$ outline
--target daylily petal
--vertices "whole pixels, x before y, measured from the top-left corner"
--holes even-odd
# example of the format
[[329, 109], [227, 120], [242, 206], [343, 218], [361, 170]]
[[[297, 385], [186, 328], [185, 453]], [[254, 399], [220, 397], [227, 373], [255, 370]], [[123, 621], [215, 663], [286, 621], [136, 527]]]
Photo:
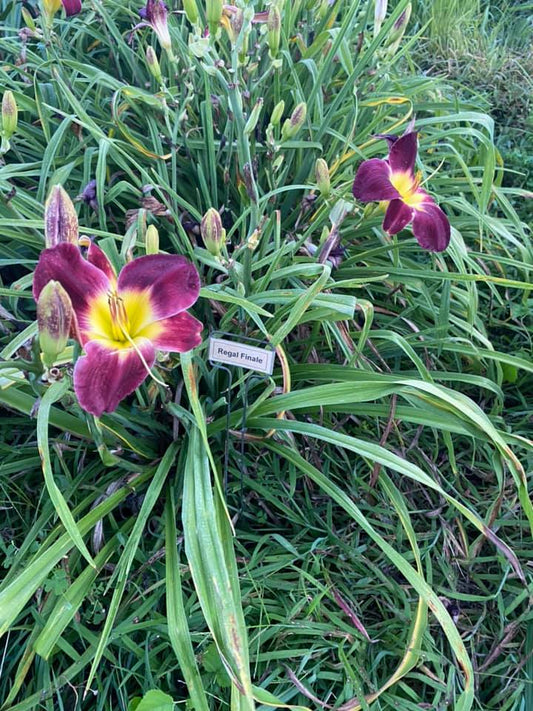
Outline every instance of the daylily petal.
[[411, 222], [414, 210], [406, 204], [400, 199], [391, 200], [386, 212], [383, 224], [383, 229], [390, 235], [398, 234], [405, 226]]
[[108, 258], [101, 248], [91, 241], [87, 251], [87, 261], [95, 266], [103, 272], [108, 278], [111, 283], [116, 282], [116, 273]]
[[77, 14], [81, 12], [82, 6], [81, 0], [62, 0], [62, 3], [65, 10], [67, 16], [71, 16]]
[[33, 277], [33, 295], [37, 302], [39, 295], [48, 282], [52, 280], [58, 281], [69, 295], [82, 335], [89, 327], [87, 317], [92, 303], [111, 289], [109, 278], [99, 269], [82, 258], [78, 247], [69, 243], [61, 243], [54, 247], [44, 250], [41, 254]]
[[181, 313], [159, 321], [147, 327], [140, 335], [150, 339], [154, 346], [158, 349], [163, 351], [180, 352], [185, 352], [190, 350], [197, 346], [201, 343], [201, 332], [203, 328], [203, 324], [195, 318], [186, 312]]
[[353, 195], [359, 200], [363, 202], [379, 201], [384, 200], [392, 200], [400, 197], [399, 193], [390, 181], [391, 171], [388, 161], [380, 159], [374, 158], [363, 162], [360, 166], [356, 174], [352, 189]]
[[430, 197], [415, 212], [412, 226], [414, 235], [421, 247], [428, 250], [438, 252], [445, 250], [449, 244], [451, 232], [449, 220], [441, 208], [437, 206]]
[[392, 171], [397, 172], [407, 172], [413, 174], [417, 153], [417, 132], [410, 132], [399, 138], [390, 148], [388, 159]]
[[[74, 370], [74, 387], [80, 406], [89, 413], [99, 417], [105, 412], [111, 412], [115, 410], [122, 399], [134, 391], [144, 380], [149, 373], [135, 349], [131, 348], [113, 350], [105, 346], [102, 342], [91, 341], [86, 344], [85, 349], [86, 354], [77, 360]], [[135, 343], [149, 368], [153, 365], [155, 358], [155, 349], [148, 339], [136, 339]]]
[[140, 257], [127, 264], [120, 273], [118, 280], [118, 292], [130, 291], [146, 292], [145, 298], [149, 298], [150, 306], [154, 321], [161, 320], [185, 310], [195, 303], [198, 297], [200, 286], [200, 281], [198, 273], [194, 265], [182, 256], [158, 254]]

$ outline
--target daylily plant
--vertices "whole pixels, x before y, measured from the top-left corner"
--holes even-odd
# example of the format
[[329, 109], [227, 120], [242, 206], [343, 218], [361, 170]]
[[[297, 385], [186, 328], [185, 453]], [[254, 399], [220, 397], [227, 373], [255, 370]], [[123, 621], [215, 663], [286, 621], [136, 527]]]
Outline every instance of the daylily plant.
[[34, 274], [33, 291], [36, 302], [49, 281], [58, 282], [70, 298], [73, 312], [72, 335], [79, 341], [85, 352], [76, 362], [74, 370], [74, 388], [81, 407], [96, 416], [115, 410], [121, 400], [135, 390], [150, 373], [157, 351], [185, 352], [200, 344], [202, 324], [185, 311], [197, 301], [200, 285], [199, 276], [195, 266], [182, 256], [158, 254], [139, 257], [125, 265], [117, 276], [109, 260], [99, 247], [85, 238], [88, 244], [87, 259], [83, 258], [80, 250], [75, 244], [64, 242], [42, 252]]
[[394, 235], [411, 223], [414, 235], [420, 245], [425, 249], [438, 252], [445, 250], [450, 242], [450, 224], [446, 215], [429, 194], [420, 187], [421, 174], [414, 171], [417, 154], [417, 132], [410, 132], [401, 137], [386, 136], [390, 146], [388, 158], [384, 159], [374, 158], [363, 162], [358, 168], [353, 187], [353, 195], [362, 202], [387, 201], [388, 203], [382, 228], [390, 235]]

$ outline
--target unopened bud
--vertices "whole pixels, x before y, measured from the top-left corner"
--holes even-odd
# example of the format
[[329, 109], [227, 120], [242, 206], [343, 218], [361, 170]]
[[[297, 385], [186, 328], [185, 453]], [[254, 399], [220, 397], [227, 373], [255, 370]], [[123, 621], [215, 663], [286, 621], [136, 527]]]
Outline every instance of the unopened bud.
[[287, 140], [293, 138], [298, 132], [305, 122], [307, 109], [305, 101], [295, 107], [289, 119], [286, 120], [282, 128], [282, 139]]
[[260, 239], [261, 233], [260, 229], [256, 228], [252, 233], [247, 240], [246, 245], [249, 250], [253, 251], [257, 248]]
[[192, 24], [196, 24], [198, 20], [199, 16], [198, 8], [195, 0], [183, 0], [183, 8], [188, 21]]
[[244, 129], [244, 133], [248, 134], [252, 133], [255, 129], [262, 109], [263, 103], [263, 98], [259, 98], [256, 102], [245, 125]]
[[1, 114], [2, 116], [2, 132], [5, 139], [9, 140], [14, 133], [17, 127], [18, 113], [17, 105], [13, 93], [8, 90], [3, 93]]
[[329, 169], [327, 164], [325, 160], [321, 158], [318, 158], [315, 164], [315, 173], [316, 183], [318, 188], [320, 192], [323, 197], [328, 197], [330, 193], [331, 186], [330, 181]]
[[44, 226], [46, 247], [53, 247], [62, 242], [69, 242], [73, 244], [77, 244], [78, 238], [78, 220], [76, 211], [73, 203], [69, 196], [61, 185], [54, 185], [45, 204]]
[[214, 35], [218, 27], [222, 16], [223, 8], [223, 0], [206, 0], [206, 17], [208, 24], [210, 33]]
[[36, 31], [36, 26], [33, 18], [29, 10], [23, 6], [19, 9], [21, 10], [22, 17], [27, 28], [29, 28], [32, 32]]
[[223, 227], [220, 215], [215, 208], [210, 208], [202, 218], [200, 227], [202, 239], [207, 250], [214, 256], [218, 257], [225, 242], [225, 231]]
[[268, 12], [267, 27], [268, 31], [267, 38], [268, 47], [272, 58], [276, 57], [279, 49], [281, 32], [281, 13], [277, 6], [273, 5]]
[[271, 115], [270, 122], [273, 126], [278, 125], [280, 121], [284, 111], [285, 106], [285, 102], [281, 99], [276, 105], [273, 110]]
[[159, 234], [157, 228], [153, 225], [149, 225], [146, 230], [145, 237], [145, 250], [147, 255], [159, 254]]
[[156, 52], [152, 46], [148, 46], [146, 50], [146, 61], [150, 72], [159, 84], [162, 82], [162, 75], [160, 65], [157, 56]]
[[43, 363], [50, 368], [65, 348], [69, 337], [73, 316], [72, 304], [69, 296], [61, 284], [57, 281], [49, 281], [40, 293], [37, 304], [37, 313], [39, 340]]
[[272, 165], [272, 169], [274, 173], [278, 171], [281, 167], [284, 161], [285, 157], [282, 153], [273, 161]]
[[399, 16], [392, 27], [388, 40], [388, 52], [391, 56], [396, 53], [407, 28], [411, 15], [412, 9], [412, 5], [410, 2]]
[[374, 37], [378, 36], [382, 24], [387, 14], [388, 0], [375, 0], [374, 23]]

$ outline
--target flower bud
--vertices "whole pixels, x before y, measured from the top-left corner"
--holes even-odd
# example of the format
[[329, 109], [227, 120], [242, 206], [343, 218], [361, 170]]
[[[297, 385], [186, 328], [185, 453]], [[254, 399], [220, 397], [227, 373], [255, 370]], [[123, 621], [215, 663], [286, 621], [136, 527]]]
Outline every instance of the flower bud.
[[399, 16], [392, 27], [388, 40], [388, 51], [389, 55], [394, 55], [397, 51], [407, 28], [411, 15], [412, 9], [412, 5], [410, 2]]
[[210, 208], [202, 218], [200, 227], [202, 239], [207, 250], [214, 256], [218, 257], [225, 242], [225, 231], [223, 227], [220, 215], [215, 208]]
[[13, 93], [8, 90], [3, 93], [1, 113], [2, 117], [2, 129], [3, 135], [6, 140], [9, 140], [14, 133], [17, 127], [18, 111], [17, 105]]
[[206, 0], [206, 17], [208, 24], [210, 33], [215, 35], [221, 19], [223, 10], [223, 0]]
[[263, 98], [259, 98], [256, 102], [245, 125], [244, 129], [244, 133], [248, 134], [252, 133], [255, 129], [262, 109], [263, 103]]
[[73, 244], [77, 244], [78, 238], [78, 220], [76, 211], [72, 201], [64, 189], [61, 185], [54, 185], [45, 204], [44, 226], [46, 247], [53, 247], [62, 242], [69, 242]]
[[382, 24], [387, 14], [388, 0], [375, 0], [374, 21], [374, 37], [378, 36]]
[[248, 238], [246, 244], [247, 248], [251, 251], [255, 251], [259, 243], [261, 235], [261, 232], [259, 228], [256, 228]]
[[34, 19], [29, 11], [26, 7], [22, 6], [21, 11], [22, 17], [27, 28], [33, 32], [37, 31]]
[[267, 41], [271, 58], [276, 57], [279, 49], [281, 32], [281, 13], [277, 6], [273, 5], [268, 12], [267, 27], [268, 31], [267, 36]]
[[147, 255], [158, 254], [159, 250], [159, 234], [157, 228], [153, 225], [149, 225], [146, 230], [145, 237], [145, 250]]
[[198, 22], [199, 14], [197, 5], [195, 0], [183, 0], [183, 8], [188, 21], [193, 25]]
[[44, 287], [39, 296], [37, 304], [37, 315], [40, 347], [42, 352], [42, 360], [47, 367], [51, 367], [65, 348], [68, 340], [73, 317], [73, 310], [71, 301], [69, 296], [61, 284], [57, 281], [52, 280]]
[[270, 123], [275, 126], [279, 124], [284, 111], [285, 106], [285, 102], [282, 100], [280, 100], [273, 109], [272, 114], [270, 119]]
[[320, 192], [323, 197], [329, 197], [331, 187], [330, 182], [329, 168], [325, 160], [321, 158], [317, 158], [315, 165], [315, 173], [316, 183], [318, 188]]
[[156, 52], [152, 46], [148, 46], [146, 50], [146, 61], [150, 72], [155, 79], [158, 83], [162, 83], [162, 75], [160, 65], [157, 56]]
[[286, 120], [282, 128], [282, 139], [287, 140], [293, 138], [298, 132], [305, 122], [307, 109], [305, 101], [295, 107], [289, 119]]

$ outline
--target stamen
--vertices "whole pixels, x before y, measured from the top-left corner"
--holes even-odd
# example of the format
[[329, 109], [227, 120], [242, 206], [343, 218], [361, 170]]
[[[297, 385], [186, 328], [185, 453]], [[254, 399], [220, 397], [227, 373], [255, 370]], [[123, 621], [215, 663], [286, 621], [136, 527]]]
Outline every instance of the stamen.
[[152, 372], [140, 350], [132, 338], [129, 332], [130, 324], [127, 312], [122, 298], [115, 292], [108, 292], [108, 303], [110, 312], [112, 333], [114, 340], [124, 342], [128, 342], [135, 351], [147, 373], [154, 381], [166, 388], [170, 387], [167, 384], [155, 376]]
[[108, 292], [108, 305], [110, 310], [112, 334], [114, 339], [118, 341], [124, 341], [124, 333], [128, 332], [130, 325], [126, 309], [125, 308], [123, 300], [114, 292]]
[[413, 194], [417, 191], [420, 186], [422, 179], [422, 173], [421, 171], [417, 171], [412, 185], [409, 192]]
[[155, 376], [148, 365], [145, 359], [140, 350], [131, 337], [124, 328], [122, 332], [127, 341], [128, 341], [135, 351], [139, 357], [147, 373], [154, 381], [168, 389], [169, 386], [166, 383]]

